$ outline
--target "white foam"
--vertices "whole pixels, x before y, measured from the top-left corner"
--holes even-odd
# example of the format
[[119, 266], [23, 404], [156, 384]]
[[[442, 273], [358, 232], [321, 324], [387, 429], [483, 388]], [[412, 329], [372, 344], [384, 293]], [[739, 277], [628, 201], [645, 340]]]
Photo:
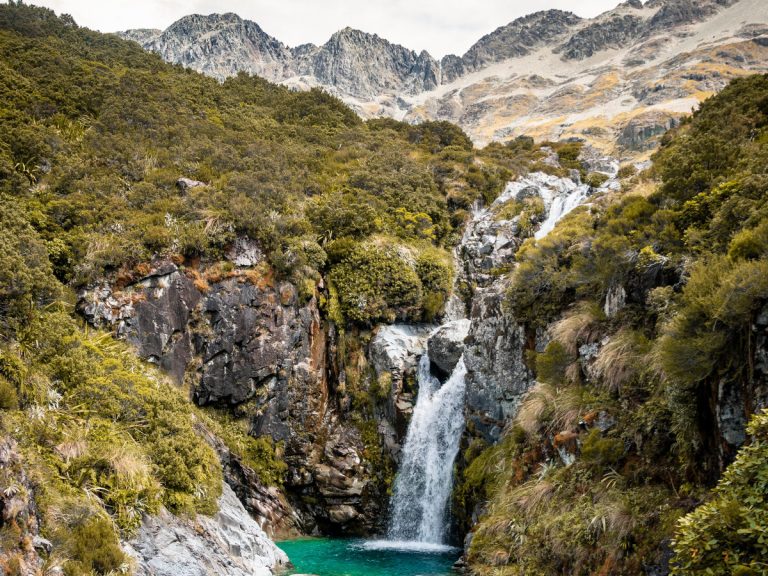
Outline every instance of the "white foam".
[[410, 541], [384, 540], [373, 540], [360, 543], [359, 547], [365, 550], [375, 551], [380, 550], [420, 553], [441, 553], [456, 552], [460, 549], [452, 546], [441, 544]]
[[464, 405], [466, 368], [462, 357], [444, 385], [430, 373], [430, 359], [425, 353], [420, 360], [418, 374], [419, 391], [403, 448], [400, 468], [396, 477], [392, 501], [392, 517], [388, 534], [393, 542], [411, 542], [415, 544], [443, 545], [449, 527], [446, 519], [453, 482], [453, 463], [458, 452], [462, 432], [464, 428]]

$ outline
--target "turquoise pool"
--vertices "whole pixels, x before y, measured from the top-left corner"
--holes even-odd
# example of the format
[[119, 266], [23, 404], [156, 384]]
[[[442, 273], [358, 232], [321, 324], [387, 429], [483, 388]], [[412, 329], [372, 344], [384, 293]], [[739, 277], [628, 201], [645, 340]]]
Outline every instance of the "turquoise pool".
[[368, 541], [364, 540], [309, 538], [278, 542], [278, 546], [286, 552], [295, 568], [287, 574], [311, 574], [319, 576], [447, 576], [455, 573], [452, 569], [452, 564], [461, 556], [458, 549], [445, 546], [428, 546], [411, 543], [394, 543], [386, 541]]

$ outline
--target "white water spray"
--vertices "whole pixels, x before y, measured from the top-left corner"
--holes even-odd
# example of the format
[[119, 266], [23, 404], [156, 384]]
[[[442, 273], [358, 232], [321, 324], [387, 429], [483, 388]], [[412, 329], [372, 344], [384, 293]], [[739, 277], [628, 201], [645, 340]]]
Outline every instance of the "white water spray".
[[551, 198], [547, 217], [536, 232], [535, 237], [537, 240], [542, 238], [552, 231], [559, 220], [574, 209], [584, 203], [590, 192], [590, 187], [587, 185], [579, 185], [568, 192], [567, 195], [559, 195]]
[[417, 400], [404, 445], [401, 466], [396, 479], [392, 505], [392, 517], [388, 535], [391, 540], [418, 542], [428, 544], [442, 544], [447, 536], [447, 514], [453, 479], [453, 463], [458, 452], [460, 439], [465, 424], [463, 411], [464, 405], [466, 368], [462, 357], [459, 361], [448, 380], [441, 386], [440, 381], [431, 374], [429, 357], [425, 354], [420, 361], [418, 373], [419, 390]]

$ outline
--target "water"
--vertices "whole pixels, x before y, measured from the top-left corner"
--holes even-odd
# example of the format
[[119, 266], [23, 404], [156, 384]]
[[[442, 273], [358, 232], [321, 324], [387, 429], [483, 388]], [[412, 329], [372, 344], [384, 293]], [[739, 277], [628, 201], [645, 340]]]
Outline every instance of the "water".
[[336, 539], [300, 539], [290, 541], [278, 542], [278, 546], [286, 552], [295, 568], [287, 574], [310, 574], [320, 576], [447, 576], [455, 574], [452, 570], [452, 564], [458, 559], [460, 552], [456, 549], [444, 546], [438, 546], [431, 549], [414, 549], [411, 542], [402, 547], [390, 542]]
[[418, 375], [419, 388], [417, 400], [404, 445], [400, 468], [397, 475], [391, 505], [392, 515], [388, 536], [390, 540], [437, 544], [441, 544], [445, 541], [448, 525], [447, 521], [448, 503], [452, 488], [453, 463], [458, 452], [460, 439], [465, 424], [463, 411], [464, 405], [466, 368], [462, 357], [444, 386], [430, 372], [430, 361], [426, 353], [420, 360]]
[[535, 233], [535, 237], [537, 240], [546, 236], [564, 216], [583, 203], [586, 199], [590, 191], [590, 187], [586, 185], [579, 185], [565, 195], [554, 196], [551, 201], [546, 219]]

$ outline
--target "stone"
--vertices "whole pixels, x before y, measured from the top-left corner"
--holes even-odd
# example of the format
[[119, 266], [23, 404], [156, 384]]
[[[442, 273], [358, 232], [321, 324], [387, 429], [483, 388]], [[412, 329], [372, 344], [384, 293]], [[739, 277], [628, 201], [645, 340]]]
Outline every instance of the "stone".
[[336, 524], [345, 524], [356, 518], [359, 514], [356, 509], [351, 506], [342, 504], [340, 505], [331, 506], [328, 511], [329, 519], [332, 522]]
[[238, 237], [226, 253], [226, 258], [232, 262], [236, 267], [253, 267], [264, 260], [264, 255], [257, 242], [247, 237]]
[[471, 321], [467, 319], [460, 319], [445, 324], [438, 329], [428, 338], [428, 354], [433, 367], [443, 380], [450, 376], [464, 351], [464, 342], [468, 335]]
[[136, 576], [270, 576], [282, 567], [288, 567], [288, 557], [267, 536], [255, 521], [251, 518], [230, 487], [224, 483], [222, 494], [218, 501], [219, 511], [214, 517], [199, 516], [195, 518], [184, 518], [174, 516], [164, 509], [157, 515], [145, 517], [136, 536], [123, 544], [124, 551], [136, 561]]
[[605, 314], [609, 318], [614, 317], [626, 304], [627, 293], [622, 285], [616, 285], [609, 288], [608, 292], [607, 292], [603, 309]]
[[37, 550], [41, 551], [47, 554], [50, 554], [53, 548], [52, 543], [48, 540], [38, 535], [33, 538], [32, 543], [33, 547]]
[[184, 177], [180, 177], [176, 182], [177, 189], [178, 187], [181, 192], [186, 192], [190, 189], [198, 187], [204, 187], [208, 185], [203, 182], [191, 179]]

